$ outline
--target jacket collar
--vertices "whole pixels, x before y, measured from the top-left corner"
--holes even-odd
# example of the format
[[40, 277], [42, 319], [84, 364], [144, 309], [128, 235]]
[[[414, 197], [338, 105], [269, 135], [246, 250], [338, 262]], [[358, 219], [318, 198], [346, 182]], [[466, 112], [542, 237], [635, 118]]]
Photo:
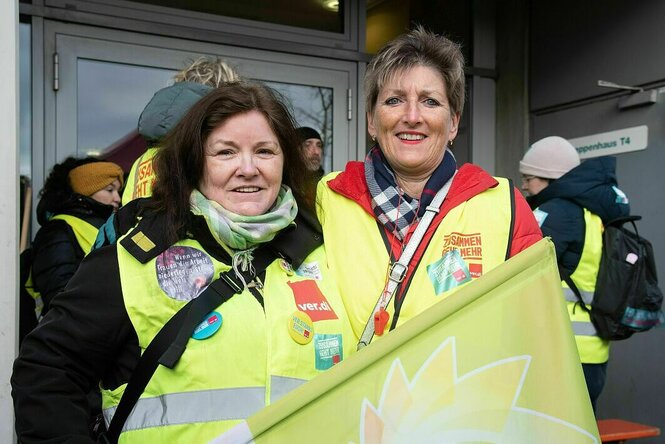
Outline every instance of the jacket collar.
[[[451, 184], [451, 188], [443, 204], [442, 213], [447, 213], [450, 209], [490, 188], [497, 186], [498, 181], [481, 168], [472, 164], [464, 164], [459, 169]], [[374, 217], [371, 205], [371, 197], [365, 181], [364, 168], [364, 163], [359, 161], [347, 162], [345, 170], [326, 183], [330, 189], [337, 193], [354, 201], [359, 205], [369, 214]]]

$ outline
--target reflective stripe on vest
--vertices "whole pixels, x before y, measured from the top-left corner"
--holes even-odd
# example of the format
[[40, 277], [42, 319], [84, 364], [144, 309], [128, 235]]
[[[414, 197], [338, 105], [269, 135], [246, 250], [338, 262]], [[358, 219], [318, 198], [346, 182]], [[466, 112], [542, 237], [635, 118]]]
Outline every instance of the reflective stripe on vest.
[[[247, 387], [243, 388], [222, 389], [175, 393], [149, 398], [140, 398], [123, 427], [123, 431], [138, 430], [143, 428], [202, 422], [236, 420], [245, 419], [265, 407], [265, 387]], [[302, 379], [271, 376], [272, 401], [275, 401], [306, 382]], [[111, 407], [103, 410], [105, 419], [109, 425], [117, 407]]]
[[28, 291], [29, 294], [34, 298], [35, 302], [35, 314], [37, 319], [39, 320], [41, 319], [44, 306], [44, 302], [41, 296], [41, 292], [35, 292], [33, 288], [33, 291]]
[[[580, 260], [577, 267], [571, 275], [571, 279], [575, 282], [586, 305], [592, 304], [596, 281], [602, 250], [602, 223], [601, 218], [584, 208], [585, 234], [585, 240]], [[579, 300], [566, 283], [562, 281], [563, 292], [572, 326], [581, 362], [586, 363], [603, 363], [609, 359], [609, 342], [598, 337], [594, 326], [587, 311], [579, 307]]]
[[[567, 286], [563, 288], [564, 297], [567, 302], [577, 303], [579, 300], [576, 294]], [[580, 295], [585, 304], [589, 305], [593, 302], [594, 292], [592, 291], [586, 291], [580, 290]]]
[[591, 322], [587, 322], [574, 321], [572, 324], [573, 331], [576, 336], [597, 336], [597, 332], [595, 328]]
[[[434, 304], [451, 295], [465, 284], [481, 276], [505, 261], [511, 218], [510, 190], [507, 179], [497, 178], [499, 185], [484, 191], [452, 208], [439, 223], [408, 286], [408, 290], [400, 309], [397, 327]], [[332, 177], [332, 173], [321, 181], [317, 190], [317, 208], [323, 228], [327, 254], [330, 268], [338, 283], [355, 333], [359, 338], [365, 326], [385, 283], [387, 269], [390, 259], [375, 218], [354, 201], [335, 192], [326, 185]], [[396, 296], [388, 307], [390, 323], [394, 320]], [[383, 336], [374, 336], [375, 341]]]
[[86, 256], [90, 252], [98, 234], [98, 228], [82, 219], [71, 215], [63, 214], [59, 214], [53, 217], [49, 220], [63, 220], [69, 225], [74, 233], [79, 245]]
[[[248, 388], [220, 389], [177, 393], [172, 393], [150, 398], [140, 398], [125, 423], [122, 432], [153, 427], [202, 422], [233, 420], [244, 419], [257, 412], [265, 406], [265, 387], [250, 387]], [[108, 426], [116, 410], [116, 406], [104, 409], [104, 416]]]
[[275, 402], [293, 390], [306, 382], [306, 380], [297, 378], [292, 378], [277, 376], [272, 375], [271, 378], [271, 401]]

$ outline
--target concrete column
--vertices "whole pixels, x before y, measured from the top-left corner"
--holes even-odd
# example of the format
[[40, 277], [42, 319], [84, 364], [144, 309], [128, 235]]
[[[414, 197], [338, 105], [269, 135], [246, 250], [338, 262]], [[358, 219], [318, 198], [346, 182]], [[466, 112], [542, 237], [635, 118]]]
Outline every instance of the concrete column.
[[[485, 169], [491, 174], [496, 174], [496, 85], [494, 79], [473, 74], [471, 89], [471, 126], [472, 130], [471, 141], [471, 161]], [[495, 18], [496, 14], [494, 2], [490, 2], [475, 0], [473, 6], [473, 68], [479, 70], [494, 71], [496, 63], [496, 33]]]
[[528, 70], [528, 8], [526, 0], [505, 0], [497, 11], [497, 70], [496, 99], [497, 105], [496, 154], [496, 172], [498, 176], [514, 178], [515, 185], [519, 187], [519, 177], [518, 164], [524, 152], [528, 146], [529, 138]]
[[0, 294], [0, 413], [0, 442], [9, 443], [15, 440], [13, 429], [13, 411], [9, 381], [13, 361], [17, 352], [18, 312], [17, 308], [18, 294], [18, 186], [19, 182], [18, 153], [18, 0], [7, 0], [0, 3], [0, 61], [0, 86], [0, 150], [2, 161], [0, 168], [0, 264], [0, 280], [2, 287]]

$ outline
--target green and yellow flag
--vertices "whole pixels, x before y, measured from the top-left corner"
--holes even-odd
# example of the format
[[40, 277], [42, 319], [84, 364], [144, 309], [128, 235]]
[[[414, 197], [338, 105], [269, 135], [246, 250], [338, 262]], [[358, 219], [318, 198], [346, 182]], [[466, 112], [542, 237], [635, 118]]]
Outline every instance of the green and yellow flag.
[[598, 431], [588, 396], [569, 320], [563, 301], [554, 250], [549, 240], [543, 240], [402, 326], [250, 418], [213, 442], [218, 443], [280, 443], [285, 442], [374, 444], [385, 443], [599, 443]]

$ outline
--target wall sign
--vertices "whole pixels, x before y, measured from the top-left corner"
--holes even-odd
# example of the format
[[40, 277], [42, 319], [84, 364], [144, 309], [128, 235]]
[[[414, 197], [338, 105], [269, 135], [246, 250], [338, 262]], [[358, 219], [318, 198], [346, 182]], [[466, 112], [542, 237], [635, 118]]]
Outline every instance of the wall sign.
[[581, 159], [610, 155], [646, 149], [648, 144], [648, 126], [644, 125], [640, 126], [627, 128], [568, 140], [577, 150]]

